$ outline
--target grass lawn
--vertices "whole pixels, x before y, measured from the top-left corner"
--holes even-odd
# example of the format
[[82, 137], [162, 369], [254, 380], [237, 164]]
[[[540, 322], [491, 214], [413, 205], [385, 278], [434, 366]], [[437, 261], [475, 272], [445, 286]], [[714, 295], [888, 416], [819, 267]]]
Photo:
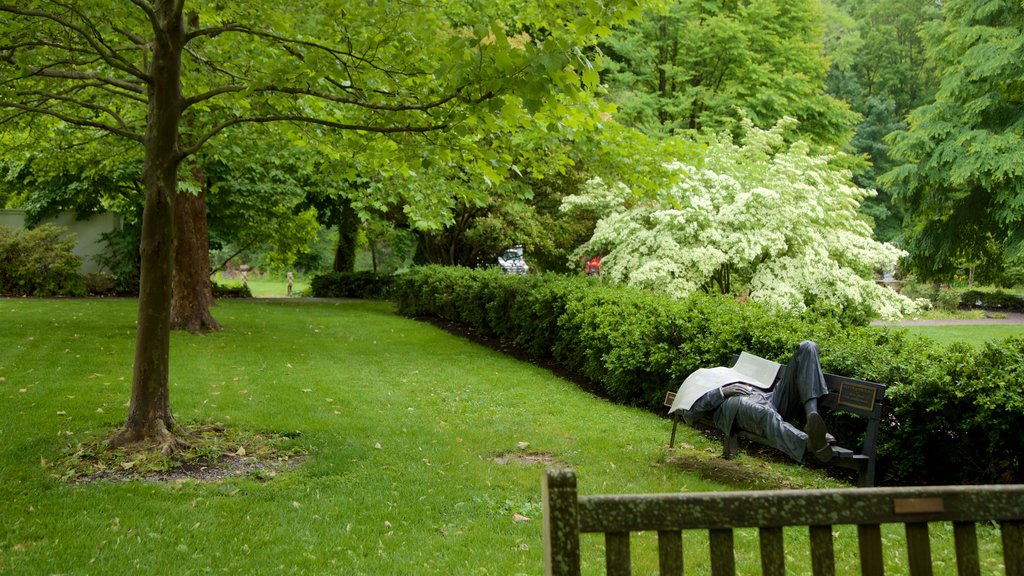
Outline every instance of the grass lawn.
[[[248, 278], [247, 283], [253, 296], [258, 298], [287, 297], [287, 283], [286, 279], [267, 276], [259, 276], [253, 275]], [[309, 296], [309, 279], [305, 277], [296, 277], [293, 281], [293, 296]], [[236, 287], [242, 285], [241, 278], [226, 277], [219, 272], [214, 279], [216, 283], [226, 286]]]
[[912, 333], [932, 338], [944, 344], [949, 344], [955, 342], [964, 342], [976, 346], [980, 346], [985, 342], [992, 340], [1000, 340], [1015, 336], [1024, 336], [1024, 325], [1002, 324], [957, 324], [955, 325], [929, 326], [906, 326], [905, 328]]
[[[543, 370], [447, 334], [431, 325], [397, 317], [387, 303], [226, 300], [213, 311], [226, 330], [209, 336], [173, 335], [170, 386], [176, 417], [183, 422], [218, 422], [249, 430], [288, 433], [309, 455], [303, 466], [270, 479], [253, 476], [208, 483], [94, 482], [73, 485], [60, 481], [61, 470], [55, 464], [67, 447], [116, 428], [126, 416], [137, 302], [126, 299], [64, 300], [0, 299], [0, 574], [369, 574], [537, 574], [543, 572], [540, 485], [543, 457], [577, 469], [582, 494], [838, 486], [819, 471], [744, 455], [731, 464], [720, 460], [718, 443], [689, 429], [680, 430], [685, 447], [668, 451], [669, 422], [651, 413], [610, 404]], [[634, 553], [637, 575], [656, 571], [653, 534], [635, 537]], [[893, 574], [906, 572], [901, 529], [891, 527], [887, 563]], [[584, 539], [585, 574], [604, 573], [601, 538]], [[706, 567], [707, 535], [686, 535], [687, 562]], [[739, 535], [740, 569], [750, 572], [756, 560], [756, 532]], [[855, 530], [840, 529], [836, 557], [845, 564], [856, 556]], [[809, 573], [805, 530], [789, 555], [793, 573]], [[951, 567], [950, 531], [936, 530], [933, 557]], [[991, 567], [999, 539], [983, 529], [982, 555]]]

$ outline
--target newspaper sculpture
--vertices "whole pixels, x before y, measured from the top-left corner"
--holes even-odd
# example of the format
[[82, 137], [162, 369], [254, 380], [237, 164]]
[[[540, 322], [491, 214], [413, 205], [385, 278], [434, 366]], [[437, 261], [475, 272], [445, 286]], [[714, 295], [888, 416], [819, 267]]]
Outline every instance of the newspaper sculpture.
[[685, 379], [677, 393], [669, 413], [679, 410], [689, 410], [698, 399], [709, 391], [733, 383], [742, 383], [767, 390], [772, 386], [781, 366], [780, 364], [742, 351], [733, 367], [721, 367], [698, 369]]

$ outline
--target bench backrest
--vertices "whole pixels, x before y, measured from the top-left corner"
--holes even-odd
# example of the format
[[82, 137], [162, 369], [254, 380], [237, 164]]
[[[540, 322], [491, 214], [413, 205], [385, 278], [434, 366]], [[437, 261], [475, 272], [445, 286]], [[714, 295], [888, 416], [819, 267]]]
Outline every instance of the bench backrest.
[[862, 575], [884, 575], [880, 524], [899, 523], [906, 525], [907, 571], [912, 576], [932, 575], [932, 566], [928, 522], [952, 522], [958, 575], [981, 575], [975, 523], [997, 521], [1001, 528], [1006, 576], [1024, 576], [1024, 485], [885, 488], [637, 495], [577, 496], [575, 473], [570, 470], [548, 470], [543, 477], [544, 539], [546, 574], [554, 576], [577, 576], [580, 572], [580, 533], [605, 533], [607, 574], [611, 576], [631, 574], [630, 532], [657, 531], [660, 574], [683, 574], [682, 530], [708, 530], [712, 576], [735, 576], [733, 528], [759, 528], [762, 574], [785, 574], [785, 557], [782, 529], [789, 526], [808, 526], [811, 563], [814, 576], [835, 575], [832, 525], [857, 525]]

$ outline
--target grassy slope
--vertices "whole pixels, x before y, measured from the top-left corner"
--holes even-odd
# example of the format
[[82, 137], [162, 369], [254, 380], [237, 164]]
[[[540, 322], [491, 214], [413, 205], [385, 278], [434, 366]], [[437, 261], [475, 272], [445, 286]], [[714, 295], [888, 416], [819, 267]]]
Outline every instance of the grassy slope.
[[[94, 483], [69, 487], [54, 478], [53, 462], [65, 444], [115, 428], [124, 416], [129, 387], [136, 303], [132, 300], [0, 300], [0, 574], [107, 574], [159, 569], [162, 573], [389, 574], [537, 574], [543, 569], [539, 483], [542, 465], [497, 464], [497, 454], [544, 452], [579, 471], [581, 493], [660, 492], [779, 487], [784, 481], [805, 486], [837, 485], [813, 470], [741, 456], [736, 471], [724, 473], [716, 443], [686, 428], [680, 434], [693, 449], [676, 450], [698, 474], [667, 460], [668, 422], [652, 414], [606, 403], [541, 370], [449, 335], [429, 325], [395, 317], [386, 303], [336, 303], [224, 301], [214, 311], [227, 330], [204, 337], [173, 335], [170, 391], [179, 421], [213, 420], [258, 430], [301, 433], [297, 440], [311, 453], [304, 467], [263, 484], [245, 477], [212, 484]], [[638, 573], [648, 573], [656, 561], [647, 537], [636, 548]], [[742, 534], [740, 547], [756, 555], [756, 534]], [[687, 535], [687, 557], [701, 563], [702, 545], [693, 545]], [[602, 572], [604, 562], [595, 554], [584, 572]], [[848, 539], [837, 557], [849, 559], [857, 545]], [[740, 484], [702, 480], [716, 476], [745, 478]], [[586, 539], [588, 550], [601, 546], [599, 538]], [[513, 522], [513, 513], [532, 518], [526, 522]]]

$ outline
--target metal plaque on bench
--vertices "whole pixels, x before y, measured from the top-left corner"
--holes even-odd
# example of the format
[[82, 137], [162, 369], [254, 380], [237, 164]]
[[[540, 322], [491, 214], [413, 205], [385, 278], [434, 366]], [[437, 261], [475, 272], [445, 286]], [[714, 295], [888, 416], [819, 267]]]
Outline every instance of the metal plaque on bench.
[[869, 411], [874, 409], [876, 399], [877, 391], [876, 387], [859, 383], [847, 381], [840, 382], [837, 404], [841, 406], [848, 406]]

